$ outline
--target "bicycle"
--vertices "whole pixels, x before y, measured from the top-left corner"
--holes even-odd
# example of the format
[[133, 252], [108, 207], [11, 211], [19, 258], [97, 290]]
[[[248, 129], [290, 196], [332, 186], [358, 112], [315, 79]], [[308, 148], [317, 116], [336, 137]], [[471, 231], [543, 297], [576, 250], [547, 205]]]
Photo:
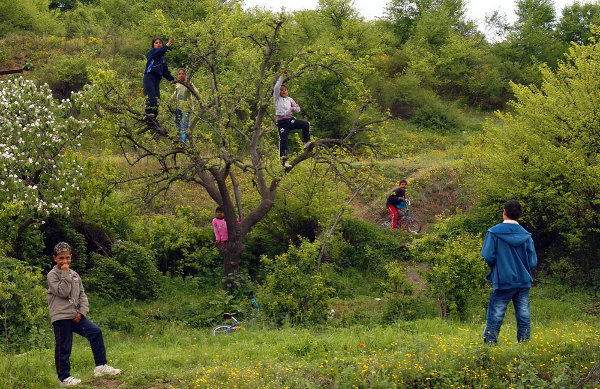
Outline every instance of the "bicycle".
[[[409, 209], [410, 204], [411, 204], [409, 199], [406, 199], [405, 201], [406, 207], [404, 208], [404, 212], [400, 217], [400, 211], [399, 214], [398, 221], [397, 223], [404, 226], [408, 232], [416, 234], [420, 232], [421, 228], [420, 223], [413, 218], [411, 213]], [[391, 226], [391, 222], [388, 216], [386, 220], [381, 223], [381, 226], [389, 229]]]
[[[217, 336], [230, 333], [238, 330], [242, 328], [241, 322], [236, 319], [234, 315], [238, 313], [224, 313], [222, 317], [226, 320], [233, 320], [232, 324], [219, 325], [213, 328], [212, 331], [213, 336]], [[259, 307], [254, 295], [252, 291], [250, 292], [251, 304], [254, 309], [258, 311]], [[252, 318], [249, 322], [253, 321]]]

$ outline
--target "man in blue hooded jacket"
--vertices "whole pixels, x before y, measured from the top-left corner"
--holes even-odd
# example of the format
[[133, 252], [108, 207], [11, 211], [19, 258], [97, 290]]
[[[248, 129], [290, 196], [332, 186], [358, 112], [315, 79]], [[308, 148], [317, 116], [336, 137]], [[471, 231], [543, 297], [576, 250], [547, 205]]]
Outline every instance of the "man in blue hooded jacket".
[[490, 271], [486, 277], [487, 281], [493, 285], [493, 289], [490, 295], [486, 318], [486, 327], [484, 333], [484, 342], [496, 343], [508, 303], [512, 300], [514, 307], [517, 325], [517, 338], [519, 342], [527, 341], [530, 337], [530, 316], [529, 293], [533, 279], [532, 270], [537, 264], [537, 258], [531, 234], [516, 222], [522, 213], [521, 204], [513, 199], [506, 202], [503, 213], [503, 222], [491, 227], [486, 234], [481, 252], [485, 261], [490, 267]]

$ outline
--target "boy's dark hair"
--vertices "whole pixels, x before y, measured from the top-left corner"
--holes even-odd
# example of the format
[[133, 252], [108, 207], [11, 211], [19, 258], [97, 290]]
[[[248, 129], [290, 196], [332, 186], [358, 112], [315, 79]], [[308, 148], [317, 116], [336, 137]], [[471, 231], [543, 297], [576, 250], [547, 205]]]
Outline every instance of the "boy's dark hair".
[[163, 39], [158, 37], [154, 38], [152, 40], [151, 48], [153, 48], [154, 44], [157, 40], [159, 40], [164, 43]]
[[70, 253], [73, 251], [72, 250], [69, 244], [65, 242], [60, 242], [54, 246], [53, 255], [55, 256], [61, 253], [61, 252], [65, 252], [65, 251]]
[[407, 180], [403, 179], [399, 181], [399, 184], [406, 183], [407, 185]]
[[223, 212], [223, 210], [221, 206], [218, 206], [215, 211], [216, 212]]
[[522, 209], [521, 205], [518, 200], [514, 199], [509, 199], [506, 203], [504, 207], [507, 217], [511, 219], [512, 220], [516, 220], [520, 218], [522, 214]]

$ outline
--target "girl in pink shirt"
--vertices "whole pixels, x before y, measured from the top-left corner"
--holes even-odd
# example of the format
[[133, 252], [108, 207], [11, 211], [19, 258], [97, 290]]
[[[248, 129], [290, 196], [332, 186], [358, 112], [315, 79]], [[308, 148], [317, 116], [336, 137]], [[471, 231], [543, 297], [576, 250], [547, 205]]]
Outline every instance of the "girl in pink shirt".
[[224, 212], [220, 206], [216, 208], [216, 217], [212, 221], [212, 223], [215, 235], [215, 245], [223, 247], [227, 243], [228, 237], [228, 233], [227, 226], [226, 222], [224, 218]]

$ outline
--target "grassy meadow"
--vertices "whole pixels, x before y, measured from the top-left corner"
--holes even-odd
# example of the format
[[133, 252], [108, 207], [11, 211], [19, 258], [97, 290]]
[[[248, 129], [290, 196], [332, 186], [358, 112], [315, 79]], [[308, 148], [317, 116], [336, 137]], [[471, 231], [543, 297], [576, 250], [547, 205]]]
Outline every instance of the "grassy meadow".
[[[423, 388], [600, 388], [600, 325], [597, 320], [598, 301], [588, 294], [553, 285], [536, 285], [531, 292], [532, 338], [528, 344], [516, 343], [516, 327], [511, 306], [508, 311], [497, 346], [482, 344], [481, 335], [485, 321], [485, 306], [470, 321], [445, 320], [435, 317], [410, 321], [384, 322], [377, 315], [377, 308], [347, 324], [349, 312], [335, 314], [325, 325], [309, 327], [284, 326], [275, 329], [267, 318], [260, 318], [237, 332], [218, 337], [211, 336], [211, 325], [197, 326], [192, 316], [203, 312], [188, 312], [173, 316], [175, 303], [184, 298], [192, 302], [207, 291], [195, 293], [190, 282], [179, 282], [167, 295], [152, 303], [129, 302], [111, 303], [91, 296], [91, 318], [103, 327], [110, 365], [123, 369], [121, 377], [97, 378], [92, 377], [93, 357], [85, 339], [75, 336], [72, 358], [72, 374], [83, 380], [81, 388]], [[21, 355], [9, 354], [0, 356], [0, 386], [4, 388], [46, 388], [59, 387], [54, 371], [52, 333], [40, 334], [40, 347]], [[371, 296], [362, 295], [344, 300], [345, 305], [360, 305], [370, 299], [374, 305], [386, 303]]]

